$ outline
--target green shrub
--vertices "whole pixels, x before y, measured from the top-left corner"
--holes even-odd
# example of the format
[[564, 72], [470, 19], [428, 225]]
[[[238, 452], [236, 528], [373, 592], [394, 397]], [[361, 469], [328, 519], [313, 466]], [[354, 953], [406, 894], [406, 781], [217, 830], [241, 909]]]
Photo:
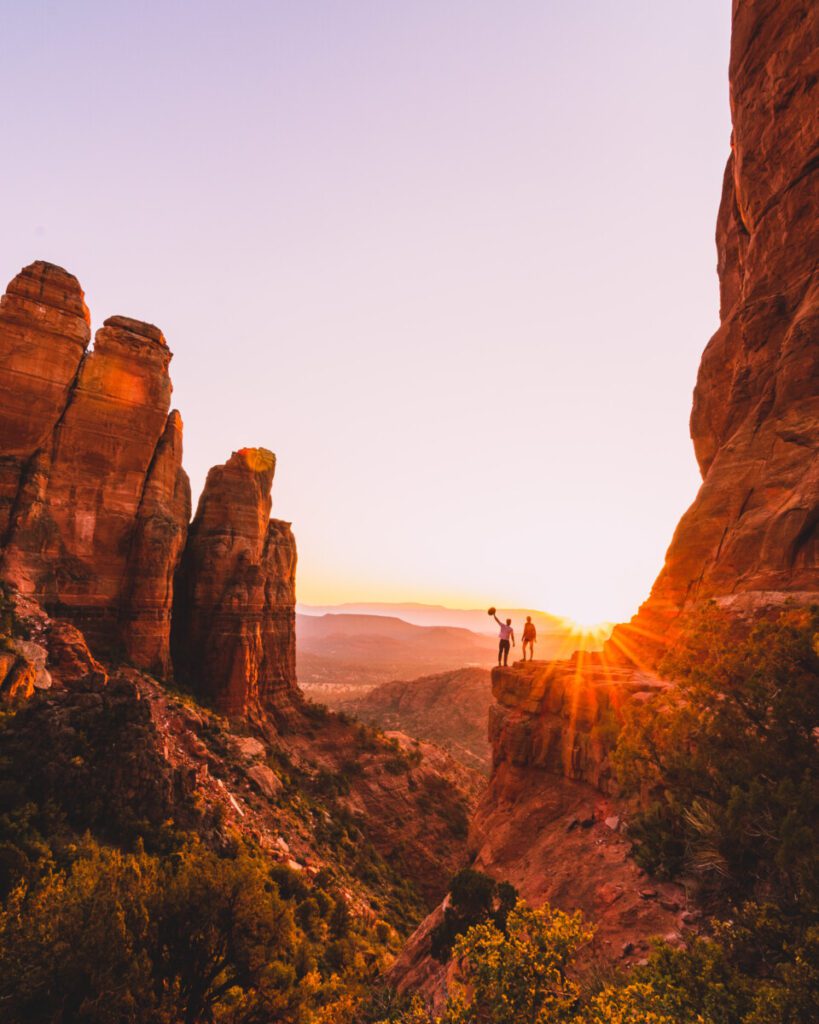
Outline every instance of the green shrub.
[[677, 685], [628, 712], [614, 757], [620, 779], [629, 790], [651, 794], [649, 806], [637, 815], [632, 833], [640, 861], [652, 871], [671, 877], [685, 870], [699, 879], [711, 904], [726, 911], [756, 897], [777, 902], [786, 913], [812, 916], [819, 913], [819, 750], [815, 737], [819, 722], [819, 610], [786, 612], [744, 631], [738, 622], [710, 608], [694, 625], [685, 643], [661, 668]]
[[448, 904], [444, 910], [443, 919], [430, 933], [430, 953], [436, 959], [444, 963], [450, 958], [455, 941], [475, 925], [490, 921], [501, 931], [505, 930], [507, 916], [517, 900], [517, 892], [513, 886], [506, 882], [499, 883], [485, 874], [469, 867], [460, 871], [450, 882]]

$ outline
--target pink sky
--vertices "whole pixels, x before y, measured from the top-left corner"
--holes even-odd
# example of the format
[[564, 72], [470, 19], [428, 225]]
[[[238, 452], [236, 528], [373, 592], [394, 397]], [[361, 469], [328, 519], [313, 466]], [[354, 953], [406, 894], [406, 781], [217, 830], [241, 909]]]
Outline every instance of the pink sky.
[[116, 312], [161, 325], [174, 352], [175, 401], [185, 420], [185, 460], [197, 494], [207, 468], [243, 445], [266, 445], [279, 455], [274, 514], [293, 521], [300, 550], [299, 598], [306, 602], [421, 600], [456, 605], [528, 605], [585, 620], [626, 618], [647, 593], [675, 525], [699, 485], [686, 422], [700, 353], [717, 323], [714, 224], [730, 131], [727, 88], [729, 1], [435, 2], [40, 2], [5, 5], [0, 50], [4, 142], [0, 278], [38, 257], [61, 264], [81, 278], [96, 326]]

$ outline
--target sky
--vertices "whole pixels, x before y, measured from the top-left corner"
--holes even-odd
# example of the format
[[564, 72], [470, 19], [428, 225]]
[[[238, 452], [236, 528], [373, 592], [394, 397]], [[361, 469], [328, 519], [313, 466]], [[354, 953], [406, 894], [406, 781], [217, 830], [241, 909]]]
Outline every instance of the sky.
[[687, 424], [700, 354], [719, 322], [714, 227], [730, 133], [727, 74], [730, 16], [729, 0], [281, 0], [142, 0], [0, 0], [0, 125], [4, 142], [0, 194], [0, 284], [38, 257], [59, 264], [80, 277], [95, 329], [115, 313], [159, 324], [171, 346], [174, 399], [185, 423], [185, 458], [196, 500], [208, 468], [241, 446], [264, 445], [278, 454], [273, 515], [293, 522], [299, 548], [298, 596], [302, 602], [421, 601], [464, 607], [527, 606], [590, 622], [626, 619], [648, 593], [676, 524], [700, 484]]

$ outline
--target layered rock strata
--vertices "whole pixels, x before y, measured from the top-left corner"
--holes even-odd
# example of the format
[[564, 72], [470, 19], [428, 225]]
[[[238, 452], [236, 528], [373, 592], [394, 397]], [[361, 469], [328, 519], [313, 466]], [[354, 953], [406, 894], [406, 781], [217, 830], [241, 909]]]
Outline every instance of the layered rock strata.
[[[170, 350], [159, 328], [121, 315], [107, 318], [89, 350], [90, 318], [78, 280], [58, 267], [39, 261], [24, 269], [10, 284], [0, 306], [0, 576], [48, 611], [56, 622], [78, 626], [96, 656], [109, 663], [124, 660], [163, 679], [173, 676], [170, 644], [175, 578], [185, 547], [191, 511], [190, 486], [182, 464], [182, 419], [171, 409]], [[244, 449], [208, 476], [181, 578], [185, 599], [177, 603], [183, 620], [177, 631], [177, 660], [187, 681], [227, 714], [246, 714], [251, 707], [272, 707], [295, 691], [295, 544], [288, 524], [268, 518], [275, 457], [262, 449]], [[22, 668], [23, 660], [2, 667], [8, 693], [29, 692], [47, 679]]]
[[97, 332], [93, 350], [87, 351], [89, 317], [77, 279], [48, 263], [34, 263], [12, 281], [0, 307], [0, 351], [2, 406], [0, 517], [4, 526], [2, 574], [56, 615], [79, 625], [94, 649], [109, 656], [124, 654], [134, 663], [160, 674], [168, 674], [171, 582], [189, 522], [188, 483], [181, 465], [181, 422], [177, 412], [169, 413], [171, 386], [168, 370], [171, 354], [158, 328], [124, 317], [110, 317]]
[[298, 696], [295, 681], [295, 585], [296, 551], [290, 524], [270, 518], [272, 485], [276, 456], [262, 447], [235, 451], [226, 464], [210, 469], [193, 523], [177, 579], [173, 631], [174, 660], [178, 677], [228, 716], [245, 715], [255, 709], [280, 710]]
[[630, 624], [615, 630], [613, 647], [630, 656], [662, 645], [679, 613], [710, 597], [737, 610], [765, 608], [791, 597], [800, 602], [819, 599], [819, 273], [819, 220], [817, 216], [819, 149], [816, 112], [819, 71], [819, 10], [808, 0], [734, 0], [730, 66], [730, 90], [733, 133], [717, 224], [718, 269], [721, 295], [720, 325], [703, 354], [693, 399], [691, 433], [703, 480], [699, 493], [677, 527], [662, 570], [649, 597]]

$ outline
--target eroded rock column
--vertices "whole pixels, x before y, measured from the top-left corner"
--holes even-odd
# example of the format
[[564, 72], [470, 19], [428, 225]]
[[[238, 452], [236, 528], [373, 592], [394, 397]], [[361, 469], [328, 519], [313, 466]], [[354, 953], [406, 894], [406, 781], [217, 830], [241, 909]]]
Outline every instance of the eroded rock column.
[[272, 482], [275, 470], [275, 455], [262, 447], [235, 451], [226, 464], [211, 468], [191, 528], [176, 584], [173, 630], [173, 651], [176, 676], [226, 715], [240, 717], [259, 711], [285, 711], [297, 697], [295, 677], [295, 542], [288, 523], [270, 519]]

